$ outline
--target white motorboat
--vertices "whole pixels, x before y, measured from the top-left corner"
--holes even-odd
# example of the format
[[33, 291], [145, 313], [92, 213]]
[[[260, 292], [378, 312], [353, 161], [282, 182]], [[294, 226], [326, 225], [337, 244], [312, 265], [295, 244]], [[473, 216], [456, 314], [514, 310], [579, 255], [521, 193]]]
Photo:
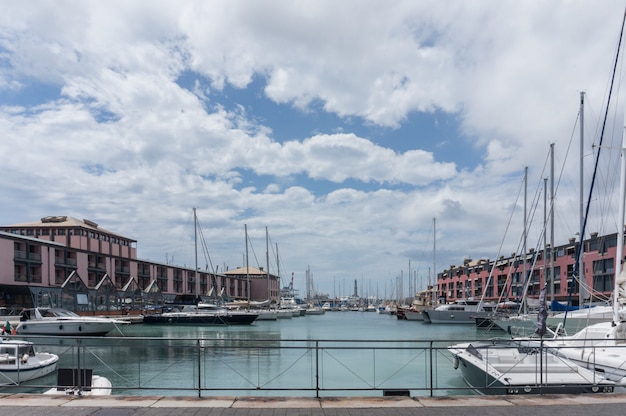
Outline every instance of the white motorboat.
[[276, 311], [277, 315], [277, 319], [289, 319], [293, 318], [293, 310], [291, 309], [277, 309]]
[[305, 309], [305, 315], [322, 315], [325, 313], [325, 309], [322, 309], [324, 308], [317, 306], [311, 305]]
[[47, 395], [62, 395], [85, 396], [107, 396], [111, 394], [112, 389], [112, 385], [109, 379], [105, 377], [93, 374], [92, 369], [80, 369], [63, 368], [58, 370], [56, 386], [44, 392]]
[[59, 358], [56, 354], [41, 352], [36, 352], [34, 344], [28, 341], [0, 339], [0, 385], [12, 385], [39, 378], [49, 374], [55, 371]]
[[16, 328], [17, 335], [40, 335], [63, 336], [100, 336], [109, 333], [119, 325], [127, 324], [127, 322], [110, 318], [81, 316], [71, 311], [59, 308], [34, 308], [23, 310], [20, 317], [20, 321]]
[[488, 305], [479, 300], [469, 299], [459, 299], [455, 303], [447, 304], [443, 304], [433, 309], [427, 309], [422, 311], [424, 322], [438, 324], [475, 324], [477, 317], [484, 317], [488, 316], [493, 308], [493, 305]]
[[535, 394], [558, 393], [568, 394], [591, 393], [608, 393], [614, 391], [615, 383], [607, 379], [598, 373], [587, 369], [563, 357], [550, 353], [547, 348], [536, 348], [511, 345], [509, 340], [507, 344], [500, 344], [493, 342], [463, 343], [447, 347], [453, 355], [454, 367], [461, 370], [465, 382], [473, 389], [482, 394]]
[[257, 316], [257, 321], [266, 320], [270, 320], [272, 321], [277, 320], [277, 311], [274, 309], [265, 308], [263, 309], [254, 309], [253, 311], [259, 314], [258, 318]]

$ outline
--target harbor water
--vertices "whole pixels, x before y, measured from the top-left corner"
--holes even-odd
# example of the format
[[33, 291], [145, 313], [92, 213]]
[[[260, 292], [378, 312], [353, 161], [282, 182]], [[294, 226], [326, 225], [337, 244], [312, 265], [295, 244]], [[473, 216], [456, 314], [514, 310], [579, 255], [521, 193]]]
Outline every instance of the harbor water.
[[[113, 394], [127, 395], [266, 396], [380, 396], [386, 391], [410, 391], [411, 396], [470, 394], [445, 347], [456, 342], [477, 340], [506, 334], [477, 329], [474, 325], [436, 325], [415, 321], [398, 320], [395, 316], [368, 312], [328, 312], [324, 314], [256, 322], [251, 325], [236, 326], [183, 326], [136, 324], [123, 325], [105, 337], [78, 339], [46, 337], [29, 337], [42, 349], [60, 355], [59, 368], [90, 368], [95, 373], [109, 378], [113, 385]], [[56, 383], [54, 375], [19, 386], [20, 392], [35, 393], [43, 391]], [[4, 387], [0, 392], [16, 391], [16, 387]]]

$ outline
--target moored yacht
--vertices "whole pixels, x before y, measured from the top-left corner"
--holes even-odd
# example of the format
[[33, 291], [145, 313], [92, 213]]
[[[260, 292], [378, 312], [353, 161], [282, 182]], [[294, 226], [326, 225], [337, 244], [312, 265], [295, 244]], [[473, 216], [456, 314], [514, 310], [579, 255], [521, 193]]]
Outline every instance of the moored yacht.
[[105, 335], [113, 330], [119, 325], [127, 324], [129, 322], [110, 318], [101, 317], [81, 316], [69, 310], [58, 308], [32, 308], [23, 310], [20, 317], [20, 321], [16, 328], [17, 335], [39, 335], [62, 336], [100, 336]]
[[475, 324], [477, 317], [487, 316], [494, 307], [479, 300], [469, 299], [460, 299], [453, 303], [440, 305], [434, 309], [427, 309], [422, 312], [424, 322], [439, 324]]
[[143, 322], [147, 324], [203, 325], [251, 325], [258, 317], [260, 313], [252, 311], [228, 310], [213, 304], [200, 303], [197, 305], [185, 305], [182, 310], [149, 315], [144, 316]]

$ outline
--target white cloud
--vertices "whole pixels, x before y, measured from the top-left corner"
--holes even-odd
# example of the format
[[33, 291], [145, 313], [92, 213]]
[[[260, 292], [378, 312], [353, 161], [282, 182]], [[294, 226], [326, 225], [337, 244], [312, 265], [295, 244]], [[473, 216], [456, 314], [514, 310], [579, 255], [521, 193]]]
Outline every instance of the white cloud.
[[[587, 153], [592, 153], [614, 56], [623, 4], [609, 0], [600, 7], [582, 2], [442, 1], [343, 1], [230, 1], [84, 3], [75, 1], [5, 4], [0, 19], [0, 151], [4, 162], [0, 191], [9, 200], [4, 223], [22, 222], [49, 215], [68, 215], [91, 218], [106, 228], [138, 239], [140, 256], [162, 260], [166, 251], [182, 261], [188, 254], [190, 207], [198, 206], [220, 264], [241, 264], [243, 222], [259, 234], [266, 225], [281, 244], [287, 271], [303, 271], [309, 263], [320, 278], [364, 273], [373, 279], [397, 273], [427, 237], [433, 216], [441, 218], [442, 256], [494, 255], [514, 203], [523, 166], [530, 166], [532, 188], [540, 184], [550, 141], [564, 158], [575, 127], [579, 90], [587, 90], [590, 117]], [[418, 143], [396, 143], [384, 137], [376, 143], [344, 127], [296, 140], [277, 142], [272, 134], [282, 126], [260, 124], [251, 107], [222, 104], [217, 93], [228, 85], [245, 90], [256, 76], [262, 79], [265, 98], [301, 109], [302, 114], [316, 115], [319, 109], [385, 131], [399, 127], [414, 113], [439, 111], [437, 117], [454, 116], [462, 132], [483, 157], [478, 165], [466, 170], [459, 167], [464, 155], [446, 156], [426, 131], [415, 131]], [[187, 70], [208, 77], [210, 88], [197, 83], [189, 91], [175, 82]], [[38, 86], [51, 86], [63, 91], [60, 96], [37, 96]], [[447, 148], [457, 148], [467, 138], [445, 137]], [[562, 204], [566, 205], [576, 193], [563, 188]], [[566, 175], [575, 176], [576, 162], [567, 162]], [[317, 183], [329, 183], [329, 191], [320, 192]]]

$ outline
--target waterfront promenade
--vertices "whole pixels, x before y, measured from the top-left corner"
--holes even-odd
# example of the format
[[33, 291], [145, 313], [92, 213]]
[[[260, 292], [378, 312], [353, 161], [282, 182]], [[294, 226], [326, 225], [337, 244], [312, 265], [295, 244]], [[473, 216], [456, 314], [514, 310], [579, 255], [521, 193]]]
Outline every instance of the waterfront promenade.
[[588, 416], [593, 414], [622, 415], [626, 404], [626, 394], [515, 396], [464, 396], [442, 397], [399, 397], [361, 398], [357, 397], [337, 398], [297, 398], [213, 397], [209, 398], [125, 396], [87, 397], [52, 396], [16, 394], [0, 395], [0, 415], [5, 416], [42, 416], [47, 415], [82, 416], [158, 416], [181, 415], [234, 416], [414, 416], [503, 416]]

